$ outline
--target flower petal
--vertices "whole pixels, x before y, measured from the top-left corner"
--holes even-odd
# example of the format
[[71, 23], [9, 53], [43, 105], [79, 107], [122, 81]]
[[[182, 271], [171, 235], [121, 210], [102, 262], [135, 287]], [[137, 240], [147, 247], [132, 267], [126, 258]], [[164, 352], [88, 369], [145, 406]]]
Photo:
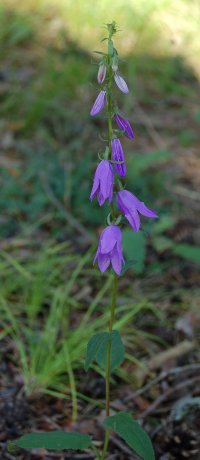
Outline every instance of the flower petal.
[[98, 265], [101, 272], [105, 272], [108, 267], [110, 263], [110, 259], [109, 255], [105, 254], [101, 254], [101, 252], [98, 256]]
[[136, 209], [131, 209], [131, 212], [125, 214], [125, 216], [129, 222], [131, 226], [135, 232], [138, 232], [140, 228], [140, 218], [138, 213]]
[[124, 133], [129, 139], [133, 139], [134, 137], [134, 133], [130, 124], [128, 120], [117, 113], [114, 116], [114, 118], [118, 126]]
[[90, 113], [91, 116], [95, 116], [96, 115], [101, 111], [105, 104], [106, 100], [106, 91], [101, 91], [97, 97], [91, 110]]
[[124, 79], [119, 74], [115, 73], [114, 76], [115, 82], [119, 89], [124, 93], [128, 93], [129, 91], [128, 87]]
[[139, 212], [144, 216], [151, 218], [157, 218], [158, 216], [155, 210], [149, 208], [143, 203], [145, 202], [140, 202], [140, 203], [137, 209], [138, 209]]
[[119, 276], [121, 272], [122, 263], [122, 259], [119, 252], [118, 253], [117, 247], [118, 246], [116, 246], [113, 251], [111, 257], [111, 261], [113, 269]]

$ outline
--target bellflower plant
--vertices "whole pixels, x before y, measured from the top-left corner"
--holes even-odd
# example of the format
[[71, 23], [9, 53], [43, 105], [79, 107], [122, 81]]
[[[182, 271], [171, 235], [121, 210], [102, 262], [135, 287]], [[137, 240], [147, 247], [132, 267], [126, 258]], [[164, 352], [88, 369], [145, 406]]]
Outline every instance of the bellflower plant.
[[[102, 87], [90, 112], [91, 116], [96, 116], [106, 105], [108, 124], [107, 146], [97, 167], [90, 196], [92, 201], [96, 196], [101, 207], [108, 200], [110, 212], [107, 218], [107, 225], [101, 232], [94, 262], [98, 262], [99, 269], [102, 273], [111, 268], [113, 280], [110, 308], [110, 317], [107, 331], [100, 332], [91, 337], [88, 343], [85, 362], [86, 372], [94, 361], [102, 368], [105, 375], [105, 418], [104, 422], [105, 430], [104, 441], [98, 450], [96, 443], [89, 435], [75, 432], [58, 431], [47, 433], [34, 433], [23, 436], [14, 443], [18, 446], [24, 448], [34, 448], [39, 447], [58, 450], [67, 449], [92, 450], [97, 460], [104, 460], [107, 456], [110, 434], [112, 430], [124, 439], [130, 448], [134, 450], [142, 460], [155, 460], [154, 451], [149, 437], [137, 421], [132, 419], [131, 414], [124, 412], [110, 413], [111, 395], [110, 388], [111, 372], [122, 363], [124, 359], [124, 346], [119, 332], [114, 329], [115, 315], [117, 300], [117, 293], [118, 279], [121, 274], [125, 262], [122, 252], [122, 230], [123, 216], [125, 216], [134, 231], [138, 232], [140, 228], [140, 214], [148, 218], [157, 218], [156, 212], [149, 208], [133, 194], [124, 188], [124, 178], [126, 174], [126, 168], [124, 154], [120, 138], [125, 136], [133, 141], [134, 135], [130, 122], [119, 113], [114, 96], [114, 90], [120, 89], [126, 95], [129, 90], [127, 84], [119, 72], [119, 57], [113, 42], [113, 36], [117, 33], [116, 22], [106, 25], [108, 35], [105, 39], [108, 45], [107, 53], [100, 52], [103, 58], [99, 65], [97, 77], [98, 84]], [[117, 124], [120, 132], [116, 131], [113, 127], [113, 121]], [[122, 214], [117, 215], [115, 201], [119, 210]]]

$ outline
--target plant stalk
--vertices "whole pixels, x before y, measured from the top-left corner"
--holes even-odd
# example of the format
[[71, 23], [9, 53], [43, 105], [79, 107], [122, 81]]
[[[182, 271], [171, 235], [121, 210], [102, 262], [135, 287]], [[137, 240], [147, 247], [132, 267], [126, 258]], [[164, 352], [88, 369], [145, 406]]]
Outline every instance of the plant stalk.
[[[106, 416], [110, 416], [110, 370], [111, 348], [111, 333], [112, 333], [115, 316], [116, 305], [117, 293], [117, 289], [118, 279], [116, 274], [113, 275], [113, 280], [112, 297], [110, 314], [109, 327], [110, 338], [108, 342], [107, 348], [106, 369], [105, 384], [106, 382]], [[110, 429], [106, 428], [104, 445], [102, 453], [101, 460], [104, 460], [105, 456], [107, 452], [108, 445], [110, 433]]]

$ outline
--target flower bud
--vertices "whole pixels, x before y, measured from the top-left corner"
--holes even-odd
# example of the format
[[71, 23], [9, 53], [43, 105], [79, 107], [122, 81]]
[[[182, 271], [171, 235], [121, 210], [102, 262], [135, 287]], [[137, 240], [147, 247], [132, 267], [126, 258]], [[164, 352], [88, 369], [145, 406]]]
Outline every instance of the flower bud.
[[124, 93], [128, 93], [129, 91], [128, 87], [124, 79], [119, 74], [115, 73], [114, 77], [116, 85], [117, 85], [120, 90]]
[[112, 60], [112, 65], [111, 65], [113, 72], [117, 72], [118, 68], [118, 59], [116, 55], [115, 55]]
[[100, 91], [100, 92], [96, 99], [90, 112], [90, 115], [93, 116], [97, 115], [103, 108], [106, 102], [106, 91]]
[[99, 84], [102, 84], [105, 79], [106, 75], [107, 68], [106, 67], [105, 63], [101, 63], [99, 66], [98, 74], [97, 76], [97, 80]]

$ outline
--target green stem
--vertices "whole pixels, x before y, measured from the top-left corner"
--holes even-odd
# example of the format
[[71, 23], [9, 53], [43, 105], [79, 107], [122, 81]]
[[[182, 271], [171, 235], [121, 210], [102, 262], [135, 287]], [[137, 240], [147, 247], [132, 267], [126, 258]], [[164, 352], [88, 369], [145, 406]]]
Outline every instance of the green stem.
[[[116, 274], [114, 274], [113, 279], [112, 295], [110, 315], [109, 326], [109, 330], [110, 336], [108, 342], [107, 348], [106, 367], [105, 384], [106, 400], [106, 416], [110, 416], [110, 374], [111, 346], [111, 335], [113, 327], [115, 316], [116, 303], [117, 293], [117, 281], [118, 279]], [[111, 143], [113, 135], [112, 120], [112, 93], [113, 77], [113, 73], [111, 63], [111, 58], [109, 54], [109, 48], [108, 51], [108, 74], [107, 97], [108, 124], [108, 136], [109, 150], [110, 160], [112, 157], [112, 147]], [[106, 427], [104, 444], [102, 453], [101, 460], [105, 460], [104, 459], [106, 455], [109, 441], [110, 433], [110, 429]], [[111, 202], [111, 209], [113, 221], [115, 219], [115, 215], [114, 206]], [[110, 32], [109, 39], [111, 39], [112, 35], [115, 32]]]
[[[106, 382], [106, 416], [110, 416], [110, 369], [111, 347], [111, 333], [112, 333], [115, 316], [116, 303], [117, 295], [117, 283], [118, 279], [116, 274], [114, 274], [113, 279], [112, 297], [110, 315], [109, 328], [110, 338], [108, 342], [107, 348], [106, 369], [105, 384]], [[108, 446], [110, 433], [110, 429], [106, 428], [105, 438], [104, 445], [102, 453], [101, 460], [104, 460], [105, 456], [106, 455]]]

